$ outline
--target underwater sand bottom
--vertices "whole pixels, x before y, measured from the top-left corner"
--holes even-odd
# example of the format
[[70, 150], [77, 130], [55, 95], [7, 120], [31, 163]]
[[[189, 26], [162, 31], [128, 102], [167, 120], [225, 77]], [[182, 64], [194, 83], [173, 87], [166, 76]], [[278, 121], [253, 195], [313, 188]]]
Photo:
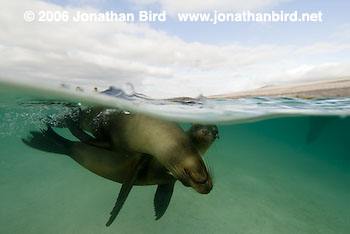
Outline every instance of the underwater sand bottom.
[[[88, 234], [105, 233], [223, 233], [265, 234], [328, 233], [346, 234], [350, 227], [349, 186], [349, 173], [339, 169], [336, 165], [317, 158], [306, 150], [275, 142], [270, 138], [258, 137], [251, 133], [238, 132], [233, 138], [227, 130], [222, 132], [220, 140], [209, 151], [207, 157], [214, 169], [214, 190], [208, 195], [201, 195], [189, 188], [185, 188], [181, 183], [177, 183], [171, 203], [163, 219], [154, 221], [153, 198], [156, 187], [134, 187], [116, 221], [108, 229], [105, 225], [115, 201], [120, 185], [97, 176], [82, 168], [67, 156], [44, 153], [30, 149], [23, 145], [19, 138], [5, 138], [1, 140], [0, 145], [4, 153], [1, 157], [0, 166], [1, 207], [0, 218], [1, 233], [51, 234], [66, 233]], [[238, 143], [238, 138], [245, 142], [249, 139], [251, 146]]]

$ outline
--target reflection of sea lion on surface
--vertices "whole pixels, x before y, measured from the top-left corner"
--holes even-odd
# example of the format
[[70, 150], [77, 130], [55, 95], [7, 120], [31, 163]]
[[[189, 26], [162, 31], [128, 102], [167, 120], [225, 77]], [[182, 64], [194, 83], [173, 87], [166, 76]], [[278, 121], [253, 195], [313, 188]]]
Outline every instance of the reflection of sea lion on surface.
[[[92, 137], [84, 132], [78, 125], [70, 125], [70, 131], [82, 142], [72, 142], [56, 134], [50, 127], [41, 133], [35, 132], [31, 132], [33, 137], [28, 141], [24, 140], [25, 143], [32, 147], [51, 152], [67, 154], [84, 167], [97, 174], [108, 179], [123, 183], [115, 207], [111, 213], [111, 217], [107, 225], [111, 224], [119, 212], [129, 193], [133, 185], [158, 185], [154, 201], [156, 216], [158, 220], [166, 211], [172, 195], [175, 178], [180, 179], [186, 185], [190, 185], [200, 192], [205, 193], [209, 192], [212, 186], [209, 173], [200, 157], [207, 150], [218, 135], [216, 126], [193, 125], [186, 133], [177, 129], [178, 125], [165, 121], [157, 120], [139, 115], [138, 114], [136, 119], [127, 120], [123, 119], [133, 116], [114, 111], [108, 110], [107, 118], [100, 116], [107, 114], [100, 111], [90, 109], [79, 116], [79, 121], [84, 128], [91, 131], [97, 137]], [[163, 136], [158, 141], [163, 141], [164, 133], [161, 132], [168, 128], [176, 133], [180, 131], [181, 136], [180, 141], [180, 147], [188, 147], [192, 150], [174, 150], [174, 145], [171, 146], [174, 153], [191, 153], [196, 152], [200, 159], [198, 165], [191, 165], [198, 162], [196, 156], [179, 155], [175, 165], [172, 161], [178, 156], [165, 152], [165, 155], [157, 154], [165, 162], [167, 156], [170, 162], [168, 162], [172, 171], [164, 167], [160, 160], [152, 154], [153, 149], [145, 153], [140, 153], [132, 148], [130, 145], [135, 144], [125, 139], [123, 143], [129, 145], [118, 145], [114, 143], [123, 136], [114, 136], [119, 132], [120, 134], [127, 129], [122, 125], [116, 124], [112, 121], [125, 121], [126, 123], [134, 120], [136, 125], [143, 121], [146, 123], [153, 122], [147, 128], [154, 128], [154, 131], [149, 131], [150, 137], [156, 137]], [[192, 173], [196, 179], [200, 178], [201, 173], [206, 173], [207, 179], [199, 182], [204, 184], [204, 187], [210, 187], [203, 189], [192, 182], [191, 175], [187, 178], [181, 173]], [[145, 126], [135, 126], [130, 134], [140, 131]], [[108, 131], [116, 131], [115, 134], [106, 134], [108, 125], [111, 127]], [[94, 122], [86, 128], [86, 123], [91, 120]], [[157, 128], [157, 123], [161, 124], [162, 129]], [[95, 118], [89, 119], [91, 115], [96, 114]], [[181, 163], [185, 164], [183, 168], [179, 167]], [[186, 144], [181, 143], [184, 137]], [[165, 139], [164, 143], [169, 142], [169, 139]], [[186, 170], [185, 166], [188, 171], [182, 172], [180, 170]], [[179, 141], [175, 136], [174, 141]], [[161, 144], [161, 148], [167, 146]], [[191, 171], [192, 167], [196, 170]], [[171, 129], [175, 126], [175, 130]], [[166, 133], [164, 137], [168, 137]], [[181, 158], [185, 161], [181, 162]]]

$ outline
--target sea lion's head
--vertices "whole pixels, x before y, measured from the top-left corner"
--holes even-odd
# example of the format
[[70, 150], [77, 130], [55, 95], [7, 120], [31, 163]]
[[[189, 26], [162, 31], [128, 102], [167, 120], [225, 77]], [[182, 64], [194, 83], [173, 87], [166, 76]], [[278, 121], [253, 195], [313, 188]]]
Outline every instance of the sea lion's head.
[[[216, 125], [207, 125], [197, 124], [193, 124], [190, 129], [189, 128], [187, 132], [189, 136], [196, 145], [205, 145], [205, 150], [207, 150], [212, 143], [218, 138], [219, 138], [219, 134], [218, 129]], [[201, 149], [200, 150], [202, 154], [204, 154]]]
[[185, 154], [187, 153], [182, 152], [182, 154], [175, 154], [178, 155], [175, 160], [168, 164], [168, 168], [171, 175], [182, 182], [183, 185], [189, 187], [189, 186], [193, 188], [198, 192], [202, 194], [206, 194], [210, 192], [213, 186], [211, 174], [207, 168], [198, 149], [193, 146], [193, 152], [191, 149], [191, 153]]
[[171, 174], [177, 179], [181, 181], [185, 186], [190, 186], [198, 192], [202, 194], [207, 194], [212, 190], [213, 186], [212, 177], [202, 158], [204, 154], [208, 149], [213, 142], [218, 138], [218, 128], [214, 125], [209, 125], [193, 124], [190, 129], [188, 129], [186, 133], [190, 140], [182, 141], [178, 141], [179, 144], [177, 144], [168, 152], [172, 152], [172, 156], [169, 156], [174, 160], [168, 161], [171, 165], [168, 168]]
[[186, 186], [190, 186], [195, 189], [198, 193], [205, 194], [209, 193], [212, 190], [213, 186], [212, 178], [210, 173], [202, 159], [203, 158], [197, 157], [189, 157], [185, 160], [184, 160], [182, 164], [184, 173], [180, 179], [181, 182]]
[[[190, 129], [191, 130], [194, 132], [198, 132], [195, 134], [194, 135], [198, 137], [202, 137], [207, 136], [208, 138], [206, 139], [213, 139], [218, 138], [218, 129], [216, 125], [211, 125], [197, 124], [193, 124]], [[203, 140], [205, 140], [204, 138]]]
[[179, 180], [186, 186], [194, 188], [198, 192], [202, 194], [207, 194], [212, 190], [213, 186], [212, 177], [210, 172], [204, 162], [202, 157], [210, 146], [218, 137], [218, 128], [214, 125], [206, 125], [194, 124], [187, 130], [185, 135], [182, 129], [175, 134], [172, 134], [172, 139], [168, 141], [161, 139], [160, 141], [164, 144], [160, 144], [161, 148], [158, 152], [161, 152], [159, 158], [161, 162], [175, 179]]

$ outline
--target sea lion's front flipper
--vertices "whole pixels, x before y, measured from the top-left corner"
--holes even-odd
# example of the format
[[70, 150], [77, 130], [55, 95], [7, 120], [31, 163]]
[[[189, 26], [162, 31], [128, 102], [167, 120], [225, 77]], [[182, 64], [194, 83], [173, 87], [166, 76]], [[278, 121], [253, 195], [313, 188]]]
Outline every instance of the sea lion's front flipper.
[[71, 120], [69, 120], [67, 124], [68, 126], [68, 128], [72, 134], [74, 136], [80, 140], [81, 142], [94, 146], [106, 149], [110, 149], [112, 148], [109, 142], [100, 140], [98, 140], [95, 138], [86, 133], [81, 127], [80, 129], [78, 122]]
[[135, 170], [133, 170], [129, 178], [123, 184], [119, 193], [117, 200], [113, 209], [110, 214], [111, 215], [107, 223], [106, 222], [106, 226], [110, 226], [117, 216], [121, 209], [137, 178], [139, 173], [149, 159], [150, 158], [141, 156], [135, 167]]
[[154, 199], [154, 205], [156, 220], [160, 219], [164, 214], [170, 202], [173, 192], [175, 181], [173, 183], [161, 185], [158, 185], [156, 193]]

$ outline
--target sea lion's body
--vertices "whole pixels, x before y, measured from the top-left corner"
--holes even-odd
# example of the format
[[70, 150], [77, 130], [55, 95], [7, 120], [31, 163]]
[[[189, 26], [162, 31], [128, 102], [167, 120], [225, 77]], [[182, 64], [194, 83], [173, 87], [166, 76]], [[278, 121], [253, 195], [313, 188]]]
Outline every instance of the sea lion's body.
[[[185, 133], [180, 126], [172, 122], [160, 120], [137, 114], [127, 114], [113, 110], [107, 110], [99, 108], [93, 108], [80, 113], [77, 120], [69, 120], [68, 129], [81, 141], [75, 142], [66, 139], [57, 134], [50, 126], [41, 132], [31, 132], [32, 137], [27, 140], [23, 139], [24, 143], [34, 148], [50, 152], [68, 155], [82, 166], [98, 175], [122, 184], [117, 200], [106, 225], [109, 226], [113, 222], [120, 211], [133, 185], [158, 185], [154, 199], [154, 203], [156, 219], [161, 218], [167, 209], [172, 196], [175, 182], [178, 178], [186, 186], [191, 186], [200, 193], [208, 193], [212, 188], [211, 177], [201, 157], [215, 140], [218, 136], [217, 126], [194, 125]], [[92, 133], [94, 138], [87, 134], [83, 129]]]
[[169, 121], [161, 120], [138, 114], [127, 114], [119, 111], [100, 108], [91, 108], [83, 112], [79, 117], [78, 121], [81, 128], [92, 133], [97, 140], [94, 144], [98, 146], [101, 144], [107, 148], [118, 153], [122, 152], [127, 155], [132, 154], [152, 155], [156, 159], [177, 179], [179, 179], [184, 185], [192, 187], [200, 193], [209, 193], [212, 188], [212, 183], [210, 175], [202, 159], [201, 153], [189, 137], [178, 124]]
[[[127, 155], [127, 154], [120, 152], [121, 153], [100, 148], [81, 142], [73, 142], [69, 147], [67, 154], [69, 156], [82, 166], [94, 173], [107, 179], [120, 183], [124, 183], [128, 178], [130, 173], [132, 173], [140, 157], [145, 157], [144, 155], [135, 153]], [[147, 165], [146, 169], [142, 170], [133, 185], [148, 185], [167, 184], [174, 180], [174, 179], [166, 170], [159, 161], [155, 159], [150, 159]]]
[[143, 152], [141, 153], [152, 155], [165, 164], [167, 163], [164, 157], [169, 154], [169, 148], [174, 147], [181, 148], [176, 143], [181, 142], [190, 150], [195, 150], [194, 145], [190, 144], [190, 139], [184, 132], [179, 125], [175, 123], [161, 120], [138, 114], [128, 114], [115, 110], [111, 110], [99, 108], [95, 108], [93, 109], [89, 109], [83, 112], [79, 119], [79, 124], [81, 128], [92, 133], [97, 138], [110, 143], [112, 150], [131, 152]]
[[[147, 168], [141, 171], [141, 173], [137, 178], [134, 185], [145, 185], [168, 184], [175, 180], [175, 178], [169, 174], [168, 170], [155, 158], [151, 156], [145, 156], [143, 154], [123, 151], [109, 150], [94, 146], [81, 142], [73, 142], [69, 147], [67, 155], [76, 161], [81, 165], [94, 173], [107, 179], [122, 183], [128, 178], [130, 171], [132, 171], [140, 157], [151, 157], [147, 165]], [[200, 151], [203, 156], [207, 150], [217, 137], [217, 130], [215, 126], [193, 125], [186, 133], [199, 151]]]

